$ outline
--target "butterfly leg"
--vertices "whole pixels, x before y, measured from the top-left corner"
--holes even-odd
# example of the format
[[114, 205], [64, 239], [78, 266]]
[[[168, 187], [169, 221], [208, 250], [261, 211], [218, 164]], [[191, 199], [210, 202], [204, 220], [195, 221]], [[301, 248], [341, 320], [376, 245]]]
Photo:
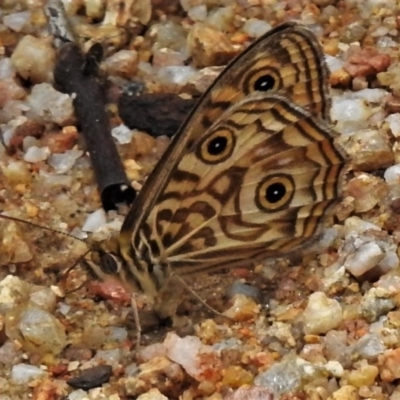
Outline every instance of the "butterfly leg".
[[134, 292], [131, 296], [131, 306], [134, 318], [134, 320], [136, 328], [136, 347], [135, 352], [136, 350], [136, 356], [138, 356], [140, 348], [141, 340], [141, 335], [142, 331], [138, 309]]
[[179, 275], [173, 272], [172, 272], [169, 278], [170, 279], [176, 279], [185, 289], [188, 292], [195, 298], [208, 310], [213, 314], [222, 317], [226, 319], [231, 320], [232, 319], [228, 317], [206, 303], [204, 299], [203, 299], [191, 288], [188, 285]]

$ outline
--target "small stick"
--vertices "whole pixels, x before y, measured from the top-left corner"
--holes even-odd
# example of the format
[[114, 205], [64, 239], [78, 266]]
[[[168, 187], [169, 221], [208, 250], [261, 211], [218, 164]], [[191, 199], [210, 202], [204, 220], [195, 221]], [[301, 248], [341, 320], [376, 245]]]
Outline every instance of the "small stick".
[[96, 51], [89, 59], [83, 54], [78, 46], [71, 40], [73, 36], [67, 23], [65, 12], [60, 4], [56, 8], [57, 0], [51, 0], [51, 6], [47, 8], [51, 28], [58, 27], [54, 33], [55, 37], [63, 43], [59, 48], [58, 57], [54, 72], [54, 78], [57, 85], [65, 92], [74, 97], [75, 114], [81, 126], [94, 171], [101, 196], [102, 203], [104, 210], [116, 209], [118, 204], [125, 202], [129, 205], [133, 200], [136, 194], [127, 177], [111, 134], [111, 129], [108, 116], [106, 112], [101, 89], [97, 79], [98, 68], [94, 67], [93, 59], [98, 58], [100, 52]]

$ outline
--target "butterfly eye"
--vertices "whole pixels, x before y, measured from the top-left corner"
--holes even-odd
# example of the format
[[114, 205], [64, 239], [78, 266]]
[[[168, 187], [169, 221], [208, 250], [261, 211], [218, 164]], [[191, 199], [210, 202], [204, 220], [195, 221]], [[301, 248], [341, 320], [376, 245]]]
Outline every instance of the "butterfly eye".
[[273, 211], [277, 211], [287, 206], [291, 201], [294, 195], [294, 191], [295, 185], [292, 177], [285, 174], [280, 174], [278, 175], [268, 176], [265, 180], [260, 183], [257, 189], [256, 203], [259, 208], [267, 212]]
[[275, 84], [275, 78], [271, 75], [266, 74], [260, 77], [255, 81], [254, 86], [254, 90], [259, 91], [265, 92], [270, 90], [274, 88]]
[[108, 253], [102, 253], [100, 257], [100, 265], [102, 272], [103, 272], [110, 275], [118, 273], [120, 269], [120, 264], [117, 260], [112, 254]]
[[211, 134], [204, 138], [200, 144], [198, 154], [199, 158], [201, 158], [203, 162], [210, 164], [215, 164], [224, 161], [230, 157], [232, 153], [235, 146], [235, 138], [234, 133], [227, 129], [221, 129], [211, 133]]

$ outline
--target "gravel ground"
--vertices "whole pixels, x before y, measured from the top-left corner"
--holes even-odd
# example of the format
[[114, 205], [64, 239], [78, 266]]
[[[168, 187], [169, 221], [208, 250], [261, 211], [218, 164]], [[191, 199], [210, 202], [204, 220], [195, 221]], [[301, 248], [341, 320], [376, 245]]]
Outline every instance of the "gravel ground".
[[[93, 280], [75, 263], [94, 241], [101, 241], [120, 227], [128, 207], [104, 214], [89, 159], [80, 136], [70, 96], [57, 91], [52, 80], [56, 54], [44, 11], [44, 1], [3, 0], [0, 9], [0, 211], [32, 223], [26, 224], [0, 219], [0, 399], [68, 400], [99, 399], [205, 399], [209, 400], [280, 399], [385, 399], [400, 400], [400, 270], [398, 248], [400, 237], [400, 80], [400, 4], [393, 0], [344, 1], [208, 0], [150, 0], [120, 1], [73, 0], [64, 2], [69, 19], [84, 51], [97, 41], [105, 48], [104, 61], [100, 64], [113, 135], [130, 181], [138, 190], [170, 141], [166, 136], [156, 136], [124, 126], [116, 108], [124, 88], [141, 88], [145, 94], [182, 94], [175, 101], [188, 101], [199, 96], [233, 57], [270, 28], [286, 21], [297, 21], [309, 27], [320, 40], [331, 72], [332, 121], [355, 168], [345, 181], [345, 195], [337, 213], [338, 224], [328, 228], [306, 253], [287, 260], [268, 260], [253, 270], [239, 269], [194, 278], [191, 287], [212, 306], [232, 319], [213, 315], [200, 302], [187, 295], [172, 325], [159, 322], [137, 302], [142, 329], [141, 348], [136, 355], [136, 329], [132, 315], [130, 297], [121, 287]], [[41, 228], [37, 225], [68, 233], [84, 241]], [[155, 115], [161, 104], [154, 102]]]

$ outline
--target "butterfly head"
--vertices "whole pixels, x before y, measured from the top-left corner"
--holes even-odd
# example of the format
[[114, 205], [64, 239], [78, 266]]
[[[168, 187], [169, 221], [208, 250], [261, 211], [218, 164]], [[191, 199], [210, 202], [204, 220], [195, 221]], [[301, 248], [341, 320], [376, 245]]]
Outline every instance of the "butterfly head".
[[86, 258], [83, 263], [85, 268], [93, 276], [105, 282], [116, 282], [122, 285], [128, 293], [133, 293], [142, 292], [152, 298], [156, 297], [162, 282], [162, 276], [158, 273], [159, 268], [153, 266], [144, 260], [140, 260], [131, 256], [131, 248], [126, 249], [121, 240], [120, 234], [116, 234], [100, 244], [94, 244], [89, 258]]

